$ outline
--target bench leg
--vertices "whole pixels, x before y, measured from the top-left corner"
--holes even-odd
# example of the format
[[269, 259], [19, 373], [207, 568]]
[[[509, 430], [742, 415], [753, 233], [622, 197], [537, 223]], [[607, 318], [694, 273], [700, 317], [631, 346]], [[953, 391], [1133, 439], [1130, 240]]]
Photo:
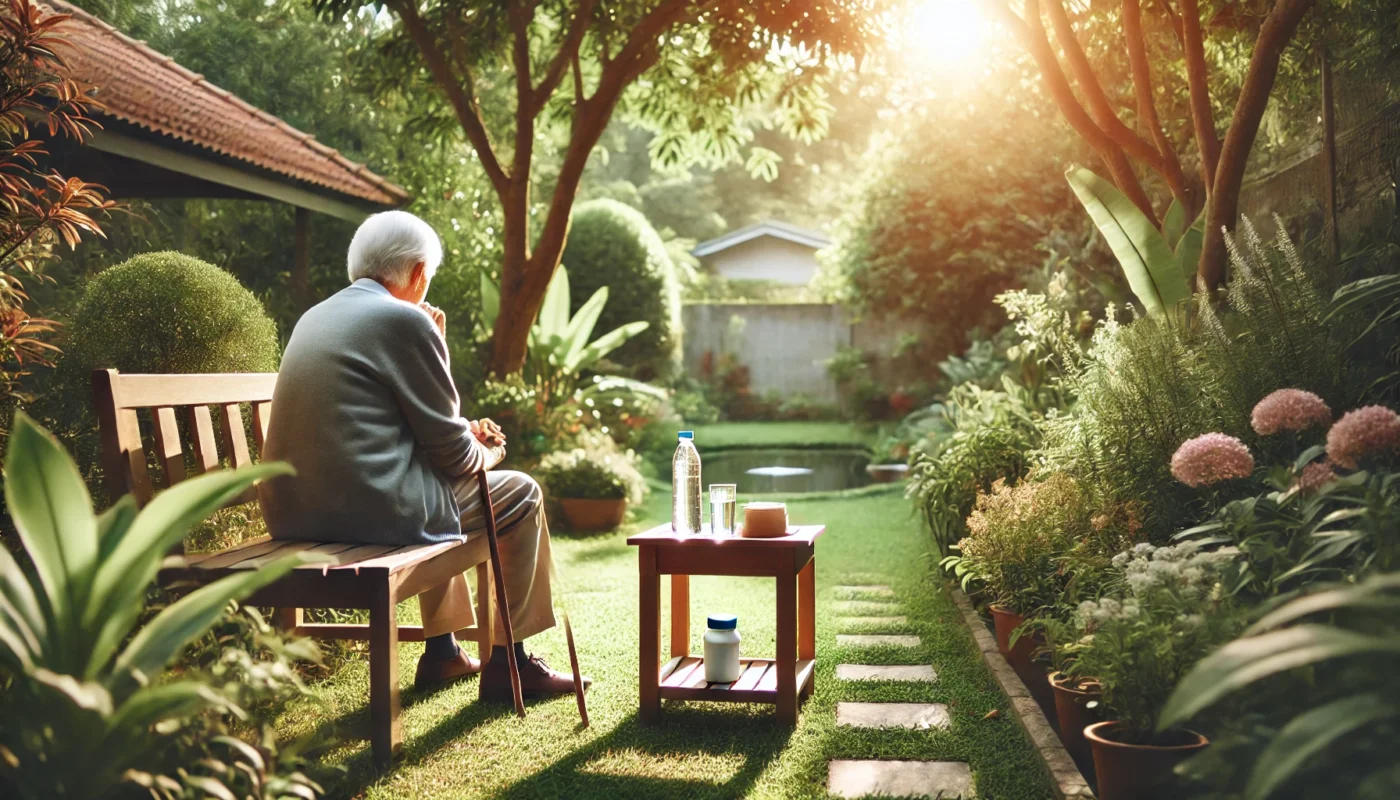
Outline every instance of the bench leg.
[[483, 666], [489, 661], [493, 640], [494, 612], [492, 597], [494, 587], [490, 563], [486, 561], [476, 567], [477, 585], [476, 607], [477, 629], [476, 639], [478, 644], [479, 659]]
[[399, 661], [398, 654], [398, 631], [396, 617], [396, 600], [387, 580], [375, 588], [370, 613], [370, 711], [371, 739], [374, 761], [379, 768], [387, 769], [403, 743], [400, 716]]

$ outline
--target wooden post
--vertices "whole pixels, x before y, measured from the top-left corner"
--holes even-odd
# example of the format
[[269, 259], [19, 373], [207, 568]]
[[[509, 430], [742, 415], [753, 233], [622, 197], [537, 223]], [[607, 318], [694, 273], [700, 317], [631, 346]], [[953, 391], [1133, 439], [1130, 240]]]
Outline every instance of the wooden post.
[[1341, 252], [1337, 214], [1338, 199], [1337, 182], [1335, 104], [1332, 68], [1327, 50], [1325, 45], [1319, 47], [1321, 79], [1321, 112], [1323, 127], [1322, 157], [1324, 172], [1325, 229], [1331, 258], [1330, 269], [1334, 274], [1340, 259]]
[[657, 571], [656, 547], [642, 546], [639, 550], [639, 601], [640, 647], [639, 676], [640, 700], [639, 716], [643, 722], [656, 721], [660, 711], [659, 682], [660, 634], [660, 577]]
[[798, 659], [803, 660], [814, 660], [816, 655], [815, 620], [815, 560], [814, 555], [798, 574], [798, 630], [797, 635], [798, 645]]
[[670, 653], [672, 657], [684, 657], [690, 655], [690, 618], [689, 575], [679, 574], [671, 574], [671, 648]]
[[381, 770], [387, 770], [391, 766], [394, 755], [400, 749], [403, 739], [400, 715], [399, 662], [398, 653], [398, 628], [395, 614], [396, 598], [387, 578], [375, 588], [370, 610], [370, 711], [371, 741], [374, 761]]
[[776, 719], [783, 724], [796, 724], [798, 716], [798, 702], [796, 682], [796, 654], [797, 641], [796, 631], [798, 611], [797, 607], [796, 574], [791, 564], [782, 569], [776, 579], [776, 647], [775, 662], [777, 698]]
[[291, 292], [296, 306], [303, 311], [311, 306], [313, 299], [310, 278], [310, 210], [300, 207], [295, 207], [294, 240], [294, 258], [291, 274]]

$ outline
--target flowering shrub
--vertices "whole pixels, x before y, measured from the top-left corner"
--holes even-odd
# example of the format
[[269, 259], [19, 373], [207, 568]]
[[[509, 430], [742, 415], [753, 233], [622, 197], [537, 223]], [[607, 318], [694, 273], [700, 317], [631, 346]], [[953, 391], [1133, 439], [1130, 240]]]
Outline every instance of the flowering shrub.
[[1326, 426], [1332, 422], [1332, 411], [1322, 398], [1311, 392], [1290, 388], [1275, 391], [1264, 398], [1254, 407], [1251, 417], [1251, 424], [1256, 433], [1265, 436], [1283, 432], [1296, 433], [1317, 426]]
[[1207, 433], [1184, 442], [1171, 458], [1171, 472], [1181, 482], [1194, 488], [1213, 485], [1224, 481], [1250, 477], [1254, 468], [1254, 460], [1248, 448], [1237, 438], [1220, 433]]
[[1096, 678], [1102, 685], [1105, 703], [1128, 741], [1147, 742], [1152, 738], [1159, 712], [1181, 677], [1216, 646], [1228, 640], [1238, 629], [1221, 577], [1237, 557], [1233, 550], [1205, 551], [1194, 541], [1170, 547], [1155, 547], [1143, 542], [1111, 559], [1118, 589], [1098, 600], [1080, 602], [1072, 623], [1080, 637], [1074, 646], [1074, 660], [1064, 668], [1074, 676]]
[[1353, 410], [1343, 415], [1328, 432], [1326, 448], [1328, 457], [1337, 464], [1352, 469], [1357, 469], [1360, 463], [1371, 459], [1400, 453], [1400, 415], [1387, 407], [1374, 405]]
[[1041, 481], [1027, 481], [1013, 487], [1000, 480], [993, 484], [992, 491], [978, 496], [974, 510], [966, 520], [968, 535], [957, 544], [960, 554], [944, 559], [945, 565], [964, 578], [965, 585], [976, 580], [997, 604], [1024, 616], [1054, 605], [1066, 592], [1072, 592], [1075, 578], [1107, 569], [1110, 555], [1133, 541], [1141, 527], [1130, 507], [1113, 504], [1102, 510], [1079, 482], [1062, 473], [1053, 473]]

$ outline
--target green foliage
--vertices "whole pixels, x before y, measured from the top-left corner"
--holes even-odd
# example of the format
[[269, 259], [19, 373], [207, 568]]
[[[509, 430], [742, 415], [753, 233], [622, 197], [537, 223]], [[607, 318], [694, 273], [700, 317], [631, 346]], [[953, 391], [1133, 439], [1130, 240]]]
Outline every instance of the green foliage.
[[1239, 630], [1228, 597], [1220, 586], [1220, 574], [1232, 557], [1229, 553], [1200, 551], [1194, 542], [1158, 549], [1144, 543], [1113, 558], [1118, 590], [1079, 605], [1074, 618], [1077, 638], [1073, 662], [1066, 667], [1069, 675], [1094, 678], [1102, 685], [1104, 702], [1125, 733], [1128, 742], [1149, 743], [1156, 732], [1170, 728], [1176, 720], [1162, 711], [1173, 688], [1196, 663]]
[[913, 448], [906, 495], [917, 503], [931, 529], [939, 556], [946, 556], [965, 531], [964, 519], [971, 512], [978, 493], [988, 491], [997, 480], [1015, 481], [1024, 474], [1029, 463], [1028, 454], [1040, 437], [1023, 390], [1004, 380], [1005, 391], [983, 390], [971, 385], [958, 386], [930, 417], [928, 435]]
[[230, 274], [196, 258], [173, 252], [140, 255], [102, 272], [90, 281], [69, 330], [67, 367], [84, 375], [93, 368], [114, 368], [133, 373], [164, 373], [271, 372], [278, 368], [279, 344], [276, 328], [258, 300]]
[[[967, 535], [956, 544], [958, 554], [945, 557], [940, 564], [957, 576], [965, 588], [975, 586], [985, 592], [993, 602], [1024, 617], [1054, 612], [1066, 595], [1073, 596], [1072, 583], [1107, 568], [1109, 557], [1133, 543], [1137, 526], [1130, 513], [1103, 513], [1077, 481], [1059, 472], [1038, 480], [1026, 480], [1013, 487], [998, 479], [988, 492], [978, 494], [973, 511], [966, 520]], [[1091, 594], [1097, 592], [1097, 585], [1088, 587]]]
[[1300, 596], [1267, 612], [1239, 637], [1204, 659], [1180, 681], [1161, 714], [1160, 727], [1182, 724], [1231, 695], [1257, 695], [1265, 688], [1288, 691], [1293, 702], [1273, 705], [1268, 723], [1256, 735], [1262, 746], [1233, 747], [1224, 756], [1249, 775], [1242, 795], [1249, 800], [1280, 796], [1387, 797], [1400, 790], [1400, 776], [1394, 771], [1393, 738], [1400, 705], [1393, 674], [1400, 652], [1400, 628], [1395, 624], [1400, 603], [1400, 576], [1390, 573]]
[[[167, 665], [220, 618], [228, 604], [277, 579], [300, 562], [295, 556], [197, 588], [137, 628], [147, 592], [166, 553], [195, 523], [261, 479], [293, 472], [286, 464], [267, 464], [193, 478], [161, 493], [141, 511], [130, 494], [99, 517], [93, 515], [90, 497], [75, 465], [50, 435], [20, 414], [10, 440], [5, 466], [7, 504], [34, 572], [24, 571], [6, 549], [0, 548], [0, 591], [6, 613], [0, 619], [0, 671], [8, 682], [0, 731], [0, 774], [22, 798], [97, 797], [108, 793], [128, 770], [161, 750], [163, 724], [229, 701], [198, 680], [157, 680]], [[28, 723], [43, 719], [42, 731]]]
[[570, 310], [576, 312], [585, 305], [581, 300], [606, 287], [609, 301], [596, 322], [606, 330], [637, 321], [647, 322], [648, 327], [616, 351], [609, 359], [632, 369], [643, 379], [666, 378], [673, 374], [679, 361], [681, 337], [680, 290], [673, 264], [660, 237], [640, 212], [614, 200], [599, 199], [575, 206], [568, 242], [563, 255], [563, 266], [569, 267], [577, 296]]
[[855, 306], [872, 318], [896, 317], [920, 323], [928, 362], [967, 346], [966, 333], [972, 329], [995, 330], [1003, 321], [992, 301], [999, 293], [1019, 285], [1038, 267], [1071, 256], [1091, 274], [1104, 259], [1087, 250], [1092, 241], [1084, 218], [1072, 206], [1071, 193], [1061, 177], [1063, 162], [1078, 155], [1071, 141], [1046, 122], [1051, 110], [1044, 98], [1024, 90], [1017, 70], [994, 70], [973, 89], [948, 88], [913, 109], [899, 109], [904, 122], [896, 140], [874, 139], [869, 157], [875, 163], [842, 222], [832, 260]]
[[647, 485], [638, 470], [640, 458], [632, 451], [621, 452], [610, 437], [596, 433], [583, 433], [574, 448], [549, 454], [543, 458], [535, 474], [554, 498], [593, 499], [608, 499], [627, 498], [631, 504], [641, 503]]
[[1174, 312], [1191, 294], [1189, 276], [1193, 275], [1203, 236], [1204, 214], [1189, 229], [1185, 227], [1183, 209], [1175, 201], [1169, 213], [1167, 235], [1157, 229], [1142, 211], [1109, 182], [1083, 167], [1071, 167], [1066, 174], [1069, 184], [1114, 253], [1131, 289], [1147, 312], [1156, 315]]

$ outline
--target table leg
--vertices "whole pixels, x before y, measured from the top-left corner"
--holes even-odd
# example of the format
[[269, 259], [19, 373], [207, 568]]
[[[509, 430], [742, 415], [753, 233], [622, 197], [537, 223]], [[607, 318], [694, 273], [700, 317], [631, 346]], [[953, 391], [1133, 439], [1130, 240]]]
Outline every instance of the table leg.
[[815, 560], [814, 556], [798, 574], [798, 658], [802, 660], [815, 659]]
[[777, 609], [777, 628], [775, 665], [777, 672], [777, 718], [780, 723], [795, 725], [797, 721], [796, 650], [797, 601], [795, 577], [790, 568], [777, 577], [776, 605]]
[[659, 688], [660, 634], [660, 577], [656, 570], [656, 556], [654, 547], [639, 547], [640, 569], [640, 583], [639, 588], [640, 654], [639, 675], [640, 697], [639, 717], [644, 721], [653, 721], [659, 716], [660, 706]]
[[690, 612], [689, 575], [679, 574], [671, 574], [671, 629], [670, 633], [671, 645], [670, 653], [672, 658], [690, 656]]

